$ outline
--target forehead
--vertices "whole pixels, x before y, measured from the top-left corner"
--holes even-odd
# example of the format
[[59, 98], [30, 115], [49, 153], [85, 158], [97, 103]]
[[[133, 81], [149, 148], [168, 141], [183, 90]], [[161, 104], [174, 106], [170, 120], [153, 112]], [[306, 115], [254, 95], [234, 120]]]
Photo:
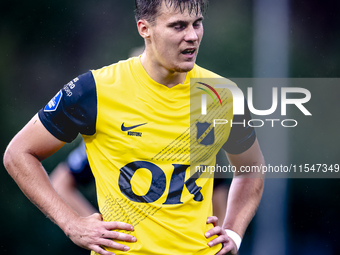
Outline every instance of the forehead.
[[157, 16], [156, 21], [167, 22], [172, 22], [180, 20], [182, 21], [186, 21], [195, 20], [199, 18], [203, 18], [203, 16], [201, 12], [200, 11], [196, 12], [196, 8], [190, 9], [190, 8], [187, 3], [182, 3], [180, 7], [179, 5], [177, 8], [173, 5], [171, 5], [165, 1], [163, 1], [158, 11], [158, 15]]

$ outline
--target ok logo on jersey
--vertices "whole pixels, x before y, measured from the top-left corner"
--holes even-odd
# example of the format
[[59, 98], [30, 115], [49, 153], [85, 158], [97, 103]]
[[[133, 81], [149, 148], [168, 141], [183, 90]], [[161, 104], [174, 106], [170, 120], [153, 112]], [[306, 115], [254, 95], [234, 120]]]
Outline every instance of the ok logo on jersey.
[[[137, 161], [129, 163], [120, 169], [119, 184], [120, 189], [123, 194], [132, 201], [146, 203], [150, 203], [154, 202], [160, 198], [165, 191], [166, 187], [166, 177], [164, 172], [161, 168], [154, 164], [146, 161]], [[189, 192], [194, 195], [194, 201], [202, 201], [203, 197], [200, 191], [202, 187], [198, 187], [195, 181], [199, 176], [197, 172], [187, 180], [185, 182], [185, 173], [189, 165], [173, 164], [174, 168], [173, 173], [171, 177], [168, 195], [166, 201], [162, 204], [182, 204], [181, 199], [182, 192], [185, 185]], [[150, 187], [148, 191], [145, 195], [141, 196], [135, 194], [132, 188], [131, 184], [131, 180], [136, 171], [141, 168], [146, 168], [151, 172], [152, 176]]]

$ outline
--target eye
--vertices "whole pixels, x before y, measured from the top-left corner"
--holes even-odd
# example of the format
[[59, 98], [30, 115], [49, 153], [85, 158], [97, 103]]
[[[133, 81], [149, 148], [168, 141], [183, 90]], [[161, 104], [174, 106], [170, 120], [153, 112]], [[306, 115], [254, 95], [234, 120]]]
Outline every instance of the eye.
[[177, 25], [173, 27], [177, 30], [182, 30], [186, 27], [185, 26], [184, 24], [177, 24]]
[[203, 21], [197, 21], [192, 25], [196, 28], [199, 28], [201, 26], [202, 22]]

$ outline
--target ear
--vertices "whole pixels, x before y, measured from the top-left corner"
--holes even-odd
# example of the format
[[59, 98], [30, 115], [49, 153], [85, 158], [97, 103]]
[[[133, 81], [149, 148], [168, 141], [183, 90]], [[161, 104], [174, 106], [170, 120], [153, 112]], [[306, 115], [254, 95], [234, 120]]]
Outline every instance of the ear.
[[138, 21], [137, 24], [138, 31], [142, 38], [143, 37], [145, 39], [150, 37], [150, 26], [149, 22], [145, 21], [147, 20], [142, 19]]

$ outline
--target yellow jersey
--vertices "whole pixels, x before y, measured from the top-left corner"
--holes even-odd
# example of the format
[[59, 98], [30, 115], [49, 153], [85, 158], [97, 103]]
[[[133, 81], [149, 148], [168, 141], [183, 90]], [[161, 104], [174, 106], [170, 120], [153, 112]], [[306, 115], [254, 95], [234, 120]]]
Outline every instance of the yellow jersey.
[[[229, 138], [231, 126], [212, 127], [212, 118], [225, 119], [232, 119], [232, 96], [226, 92], [220, 95], [225, 108], [219, 108], [214, 104], [209, 105], [208, 109], [216, 108], [218, 116], [214, 115], [205, 116], [200, 113], [200, 104], [190, 102], [195, 100], [199, 102], [202, 91], [194, 89], [198, 83], [189, 80], [204, 78], [222, 78], [217, 75], [196, 65], [186, 76], [184, 83], [169, 88], [152, 80], [144, 69], [139, 58], [135, 57], [97, 70], [92, 70], [68, 83], [39, 113], [39, 117], [47, 129], [59, 139], [68, 142], [72, 141], [80, 131], [83, 136], [91, 169], [95, 178], [99, 210], [103, 216], [104, 221], [119, 221], [128, 223], [134, 226], [135, 232], [121, 231], [136, 236], [137, 243], [125, 243], [131, 249], [127, 252], [106, 248], [116, 254], [147, 255], [158, 254], [171, 255], [216, 254], [222, 247], [221, 243], [211, 248], [206, 244], [216, 236], [207, 239], [204, 235], [214, 225], [206, 223], [207, 218], [212, 215], [213, 174], [206, 172], [194, 172], [200, 165], [211, 166], [215, 164], [216, 154]], [[251, 132], [242, 144], [248, 143], [244, 150], [250, 147], [256, 136]]]

